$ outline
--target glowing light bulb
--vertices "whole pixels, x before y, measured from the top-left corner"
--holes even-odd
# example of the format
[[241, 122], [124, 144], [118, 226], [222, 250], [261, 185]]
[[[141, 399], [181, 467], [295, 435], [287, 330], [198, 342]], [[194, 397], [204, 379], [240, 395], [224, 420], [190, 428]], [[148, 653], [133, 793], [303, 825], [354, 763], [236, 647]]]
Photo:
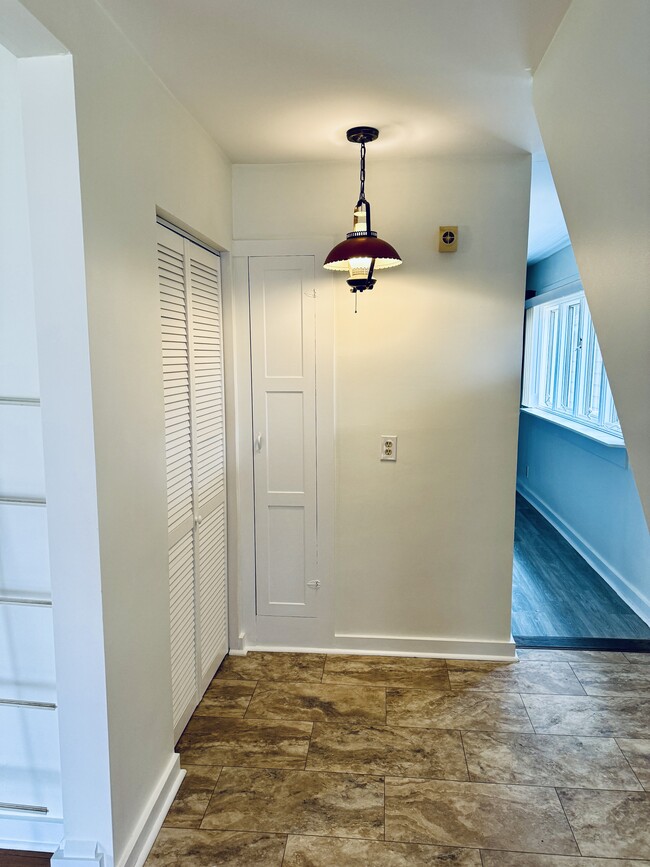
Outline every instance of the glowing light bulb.
[[371, 266], [372, 260], [371, 258], [352, 258], [348, 260], [348, 266], [351, 279], [362, 279], [367, 277]]

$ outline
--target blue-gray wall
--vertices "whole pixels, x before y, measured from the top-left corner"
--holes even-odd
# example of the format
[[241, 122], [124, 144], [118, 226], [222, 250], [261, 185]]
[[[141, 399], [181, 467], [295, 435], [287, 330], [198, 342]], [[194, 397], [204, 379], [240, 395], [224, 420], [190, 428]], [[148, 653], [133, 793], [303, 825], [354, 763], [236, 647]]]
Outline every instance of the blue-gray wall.
[[[608, 447], [543, 419], [521, 412], [517, 479], [518, 488], [572, 543], [638, 614], [650, 623], [650, 536], [632, 472], [629, 466], [626, 449]], [[540, 294], [578, 279], [578, 269], [570, 246], [528, 268], [527, 290]]]
[[569, 282], [579, 279], [578, 266], [570, 244], [556, 253], [528, 267], [527, 272], [526, 291], [538, 295], [560, 287]]

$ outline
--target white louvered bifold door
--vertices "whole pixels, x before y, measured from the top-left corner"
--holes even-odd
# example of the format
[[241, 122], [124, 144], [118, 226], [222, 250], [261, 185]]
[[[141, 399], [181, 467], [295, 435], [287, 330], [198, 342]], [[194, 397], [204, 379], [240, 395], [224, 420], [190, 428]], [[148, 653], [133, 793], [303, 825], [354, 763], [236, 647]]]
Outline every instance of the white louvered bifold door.
[[173, 720], [176, 738], [180, 735], [227, 650], [227, 618], [224, 429], [221, 326], [220, 258], [159, 224], [158, 229], [158, 265], [160, 293], [166, 442]]
[[205, 689], [227, 650], [226, 537], [224, 403], [223, 394], [221, 293], [219, 258], [202, 248], [187, 241], [191, 303], [191, 363], [192, 367], [195, 505], [197, 523], [198, 595], [198, 665], [201, 693]]

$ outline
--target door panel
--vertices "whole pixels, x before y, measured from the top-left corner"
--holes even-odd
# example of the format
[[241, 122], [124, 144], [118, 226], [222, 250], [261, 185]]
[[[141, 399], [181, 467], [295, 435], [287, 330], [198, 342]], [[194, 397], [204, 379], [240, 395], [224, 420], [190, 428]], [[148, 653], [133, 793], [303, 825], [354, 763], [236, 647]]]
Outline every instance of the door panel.
[[317, 571], [315, 336], [314, 259], [310, 256], [256, 257], [250, 259], [251, 348], [255, 463], [256, 590], [258, 615], [318, 617], [318, 593], [314, 583]]
[[305, 606], [306, 602], [305, 571], [305, 509], [301, 506], [282, 506], [276, 505], [268, 507], [268, 551], [266, 579], [269, 587], [269, 603], [274, 604]]
[[269, 493], [303, 493], [305, 485], [304, 450], [304, 394], [297, 392], [267, 392], [266, 400], [267, 486]]
[[292, 266], [291, 262], [309, 257], [275, 257], [262, 259], [253, 259], [251, 263], [251, 273], [257, 281], [258, 303], [261, 307], [264, 340], [261, 347], [255, 347], [263, 353], [264, 371], [267, 378], [288, 377], [303, 377], [305, 354], [303, 326], [305, 313], [303, 301], [305, 272], [302, 265]]

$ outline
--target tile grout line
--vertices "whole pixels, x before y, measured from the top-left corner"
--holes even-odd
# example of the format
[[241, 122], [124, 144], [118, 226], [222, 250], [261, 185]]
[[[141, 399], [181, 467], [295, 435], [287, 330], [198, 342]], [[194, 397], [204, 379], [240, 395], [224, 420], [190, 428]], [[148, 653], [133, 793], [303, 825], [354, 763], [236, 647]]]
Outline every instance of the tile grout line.
[[240, 719], [244, 719], [245, 716], [249, 708], [254, 694], [256, 690], [259, 683], [259, 679], [255, 681], [255, 686], [249, 697], [245, 708]]
[[583, 663], [575, 663], [567, 662], [570, 668], [574, 677], [575, 677], [579, 684], [585, 696], [589, 696], [590, 695], [587, 691], [579, 675], [575, 670], [574, 665], [578, 664], [585, 664]]
[[630, 768], [631, 771], [638, 783], [641, 791], [646, 791], [645, 787], [642, 783], [632, 765], [626, 754], [618, 742], [618, 737], [613, 735], [613, 739], [618, 749]]
[[311, 749], [313, 733], [314, 733], [314, 721], [311, 721], [311, 727], [308, 744], [303, 770], [307, 771], [307, 765], [309, 758], [309, 754]]
[[466, 767], [467, 775], [467, 782], [473, 782], [472, 778], [467, 757], [463, 734], [463, 730], [459, 730], [460, 738]]
[[[202, 829], [174, 827], [168, 830], [179, 831], [194, 831], [199, 830], [209, 833], [227, 833], [260, 834], [278, 837], [299, 836], [306, 836], [321, 839], [330, 839], [372, 842], [380, 843], [385, 842], [409, 842], [407, 841], [385, 841], [376, 837], [342, 836], [335, 836], [330, 833], [324, 833], [318, 834], [313, 832], [297, 830], [287, 831], [276, 831], [265, 829], [237, 828], [200, 828]], [[421, 845], [435, 846], [436, 844], [425, 843]], [[477, 848], [475, 847], [455, 847], [458, 848]]]
[[287, 850], [289, 834], [286, 834], [285, 837], [284, 846], [282, 854], [282, 859], [280, 863], [280, 867], [281, 867], [285, 864], [286, 856], [286, 850]]
[[539, 734], [534, 724], [525, 701], [524, 696], [526, 694], [518, 693], [521, 702], [524, 708], [524, 710], [529, 721], [534, 734]]
[[[553, 787], [569, 828], [571, 832], [572, 837], [576, 845], [579, 854], [578, 857], [584, 857], [578, 842], [572, 825], [569, 819], [561, 797], [558, 790], [558, 786]], [[562, 787], [565, 788], [571, 788], [569, 787]]]
[[[224, 763], [221, 770], [262, 771], [275, 771], [283, 773], [296, 773], [300, 774], [304, 772], [325, 776], [338, 777], [367, 777], [381, 778], [389, 777], [401, 780], [407, 780], [426, 783], [449, 783], [470, 784], [482, 787], [498, 787], [509, 786], [524, 789], [565, 789], [578, 792], [589, 791], [611, 793], [618, 793], [626, 795], [650, 793], [646, 789], [604, 788], [594, 786], [562, 785], [554, 785], [550, 783], [530, 782], [497, 782], [490, 780], [459, 779], [450, 777], [426, 776], [415, 774], [401, 774], [390, 772], [371, 771], [367, 773], [361, 773], [356, 771], [323, 769], [311, 769], [283, 766], [249, 765]], [[286, 832], [272, 832], [281, 834]]]
[[206, 806], [199, 822], [198, 829], [201, 830], [201, 826], [204, 820], [209, 809], [209, 807], [217, 787], [223, 771], [223, 765], [221, 767], [213, 788], [208, 799]]
[[259, 679], [255, 681], [255, 687], [251, 695], [245, 711], [241, 719], [255, 719], [255, 717], [250, 717], [252, 718], [247, 717], [248, 711], [249, 713], [250, 706], [254, 697], [260, 686], [261, 681]]

